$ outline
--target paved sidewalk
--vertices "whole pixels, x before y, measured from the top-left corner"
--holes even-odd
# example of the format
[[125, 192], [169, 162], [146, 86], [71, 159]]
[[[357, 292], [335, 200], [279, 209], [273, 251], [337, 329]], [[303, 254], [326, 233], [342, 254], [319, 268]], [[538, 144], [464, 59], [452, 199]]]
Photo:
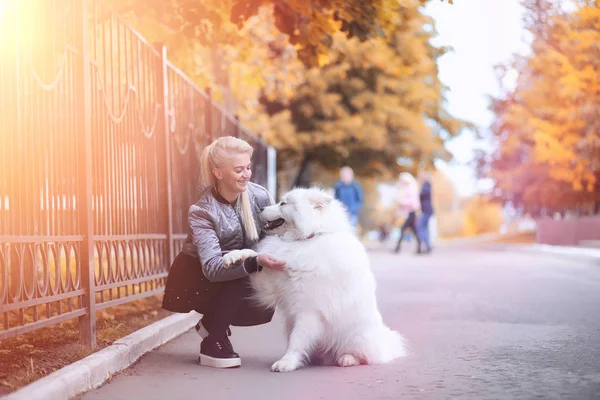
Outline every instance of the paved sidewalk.
[[600, 391], [600, 269], [594, 264], [538, 254], [506, 251], [498, 252], [467, 248], [438, 250], [430, 256], [414, 256], [407, 245], [403, 254], [396, 256], [386, 250], [371, 252], [373, 268], [378, 278], [378, 295], [380, 307], [387, 323], [405, 335], [410, 342], [410, 355], [391, 364], [350, 368], [326, 367], [310, 367], [290, 373], [277, 374], [269, 371], [270, 365], [282, 355], [285, 345], [281, 324], [277, 321], [265, 326], [233, 329], [232, 342], [242, 357], [243, 368], [232, 370], [216, 370], [196, 365], [200, 339], [191, 331], [145, 356], [132, 368], [114, 377], [110, 383], [81, 397], [86, 400], [105, 399], [259, 399], [263, 400], [352, 399], [597, 399]]

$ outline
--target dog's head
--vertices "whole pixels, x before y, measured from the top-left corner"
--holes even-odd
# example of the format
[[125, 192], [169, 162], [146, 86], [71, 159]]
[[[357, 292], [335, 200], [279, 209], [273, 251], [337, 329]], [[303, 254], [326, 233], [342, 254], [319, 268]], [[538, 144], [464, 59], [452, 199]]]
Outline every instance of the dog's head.
[[316, 188], [305, 189], [299, 188], [286, 193], [279, 203], [265, 208], [262, 212], [261, 216], [266, 223], [264, 229], [270, 234], [279, 235], [294, 240], [307, 238], [314, 234], [332, 232], [347, 231], [351, 229], [344, 206], [323, 190]]

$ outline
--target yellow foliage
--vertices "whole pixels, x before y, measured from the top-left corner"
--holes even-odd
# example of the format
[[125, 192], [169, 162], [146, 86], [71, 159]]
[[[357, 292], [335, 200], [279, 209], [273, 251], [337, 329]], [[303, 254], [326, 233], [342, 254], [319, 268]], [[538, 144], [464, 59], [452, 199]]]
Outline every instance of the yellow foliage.
[[472, 218], [474, 217], [463, 213], [463, 222], [461, 234], [460, 236], [465, 237], [469, 237], [477, 235], [477, 221]]
[[[338, 167], [345, 163], [352, 166], [360, 173], [368, 175], [376, 171], [395, 171], [397, 156], [413, 157], [417, 154], [426, 163], [445, 155], [444, 142], [437, 134], [440, 130], [431, 128], [432, 122], [454, 136], [465, 124], [454, 119], [442, 109], [443, 93], [437, 74], [437, 66], [431, 55], [436, 51], [429, 43], [431, 36], [423, 30], [427, 20], [419, 11], [415, 2], [402, 3], [400, 15], [407, 19], [390, 31], [390, 39], [374, 38], [363, 43], [357, 38], [348, 39], [343, 33], [332, 34], [332, 46], [327, 54], [328, 64], [307, 71], [304, 82], [298, 86], [291, 98], [265, 101], [266, 110], [275, 117], [269, 127], [261, 129], [265, 136], [281, 152], [283, 160], [294, 159], [299, 154], [327, 163], [326, 167]], [[294, 139], [284, 138], [282, 126], [295, 126]]]
[[463, 236], [463, 234], [468, 233], [468, 229], [465, 229], [466, 220], [463, 212], [459, 210], [460, 211], [448, 211], [436, 212], [437, 232], [439, 237], [444, 238], [451, 238]]
[[[298, 155], [311, 153], [313, 159], [329, 159], [331, 168], [346, 163], [354, 164], [366, 174], [396, 169], [396, 158], [403, 155], [430, 164], [437, 158], [449, 158], [443, 143], [447, 137], [456, 135], [466, 124], [451, 117], [444, 107], [444, 88], [439, 79], [436, 58], [445, 51], [433, 46], [430, 41], [436, 33], [431, 19], [422, 14], [422, 7], [428, 0], [334, 0], [325, 2], [318, 0], [283, 0], [275, 2], [264, 0], [226, 0], [219, 2], [199, 2], [195, 0], [149, 0], [142, 5], [134, 0], [106, 0], [151, 42], [159, 41], [167, 45], [170, 59], [202, 87], [210, 86], [216, 101], [226, 100], [250, 130], [260, 132], [266, 140], [280, 150], [284, 161], [298, 162]], [[278, 111], [264, 114], [264, 102], [283, 105]], [[299, 107], [286, 109], [293, 102]]]
[[600, 107], [600, 66], [597, 46], [600, 41], [600, 4], [596, 2], [580, 2], [571, 14], [558, 9], [546, 11], [536, 8], [535, 2], [529, 2], [533, 14], [547, 13], [530, 29], [534, 35], [531, 55], [516, 62], [512, 68], [519, 73], [516, 87], [494, 101], [495, 120], [492, 126], [492, 131], [497, 140], [498, 146], [497, 152], [488, 163], [489, 175], [497, 180], [497, 185], [504, 197], [533, 208], [547, 207], [554, 208], [570, 207], [600, 200], [600, 141], [598, 137], [600, 125], [597, 111]]
[[466, 236], [477, 235], [489, 233], [497, 233], [504, 221], [501, 205], [492, 202], [482, 196], [476, 196], [469, 201], [464, 210], [465, 224], [463, 231], [463, 235]]

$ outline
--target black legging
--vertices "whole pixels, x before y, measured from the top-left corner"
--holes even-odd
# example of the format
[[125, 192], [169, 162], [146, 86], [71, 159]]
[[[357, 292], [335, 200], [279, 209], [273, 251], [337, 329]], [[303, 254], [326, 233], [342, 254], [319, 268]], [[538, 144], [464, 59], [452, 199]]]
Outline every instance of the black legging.
[[402, 226], [400, 235], [395, 251], [398, 252], [400, 251], [402, 241], [406, 230], [409, 228], [411, 229], [414, 235], [417, 242], [418, 250], [420, 250], [421, 246], [421, 242], [418, 231], [416, 225], [416, 212], [410, 212], [407, 218], [404, 222]]
[[221, 283], [219, 292], [214, 301], [212, 312], [205, 314], [202, 319], [202, 323], [208, 331], [210, 335], [219, 338], [225, 338], [228, 329], [238, 312], [245, 312], [250, 306], [251, 300], [247, 298], [252, 294], [252, 289], [248, 278], [243, 278]]

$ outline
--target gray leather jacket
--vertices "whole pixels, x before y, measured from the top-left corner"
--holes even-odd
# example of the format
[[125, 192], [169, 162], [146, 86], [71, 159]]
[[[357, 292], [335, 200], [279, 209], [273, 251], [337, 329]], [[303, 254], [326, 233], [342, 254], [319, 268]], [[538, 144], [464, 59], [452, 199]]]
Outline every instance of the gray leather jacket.
[[[242, 278], [249, 275], [242, 262], [225, 269], [222, 256], [230, 251], [248, 248], [255, 248], [257, 242], [247, 239], [241, 221], [241, 216], [238, 206], [230, 204], [214, 190], [207, 189], [201, 193], [200, 199], [189, 208], [188, 217], [189, 231], [182, 252], [197, 258], [201, 261], [203, 272], [207, 279], [213, 282], [227, 281]], [[253, 183], [249, 183], [248, 188], [250, 203], [253, 209], [254, 218], [260, 237], [264, 236], [262, 229], [265, 223], [260, 217], [260, 211], [265, 207], [274, 203], [267, 189]]]

